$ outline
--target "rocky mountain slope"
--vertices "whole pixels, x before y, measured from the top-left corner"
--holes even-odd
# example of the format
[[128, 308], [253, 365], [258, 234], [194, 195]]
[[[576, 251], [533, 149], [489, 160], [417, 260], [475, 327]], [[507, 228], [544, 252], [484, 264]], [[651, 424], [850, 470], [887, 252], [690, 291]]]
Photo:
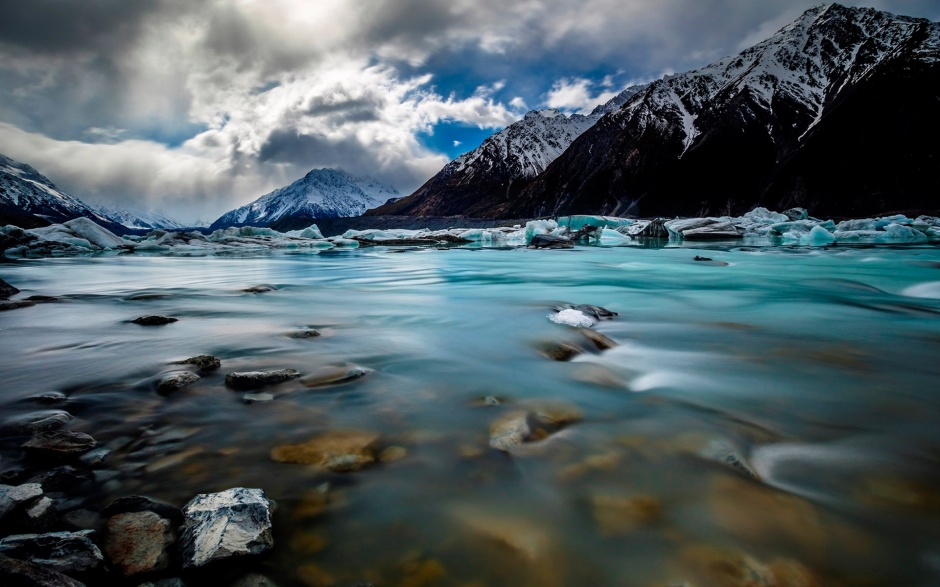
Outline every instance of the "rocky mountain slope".
[[815, 7], [762, 43], [699, 70], [668, 76], [651, 84], [582, 133], [546, 169], [517, 188], [512, 197], [484, 186], [476, 191], [423, 188], [395, 205], [407, 213], [466, 213], [486, 217], [525, 217], [576, 213], [654, 215], [740, 214], [758, 205], [779, 209], [802, 205], [819, 214], [843, 216], [874, 214], [891, 210], [935, 210], [940, 208], [940, 152], [935, 139], [940, 129], [940, 24], [866, 9], [830, 5]]
[[51, 181], [29, 165], [15, 161], [0, 153], [0, 225], [12, 224], [26, 228], [45, 226], [51, 223], [59, 223], [79, 217], [85, 217], [111, 230], [122, 231], [120, 224], [107, 217], [102, 215], [82, 201], [58, 189]]
[[575, 114], [567, 116], [555, 109], [534, 110], [527, 113], [523, 119], [510, 125], [488, 138], [477, 148], [462, 155], [447, 165], [409, 197], [380, 207], [368, 214], [450, 215], [455, 214], [484, 216], [494, 200], [503, 203], [511, 202], [529, 181], [543, 172], [575, 139], [592, 126], [604, 115], [617, 109], [646, 86], [632, 86], [586, 115]]
[[138, 230], [149, 230], [153, 229], [176, 230], [191, 226], [156, 210], [139, 210], [117, 205], [109, 202], [94, 202], [89, 204], [96, 212], [128, 228]]
[[398, 191], [371, 178], [358, 177], [341, 170], [325, 168], [311, 170], [307, 175], [285, 187], [273, 191], [244, 206], [228, 212], [213, 222], [210, 228], [214, 229], [248, 225], [265, 226], [286, 217], [305, 218], [309, 219], [359, 216], [369, 208], [373, 208], [401, 195]]

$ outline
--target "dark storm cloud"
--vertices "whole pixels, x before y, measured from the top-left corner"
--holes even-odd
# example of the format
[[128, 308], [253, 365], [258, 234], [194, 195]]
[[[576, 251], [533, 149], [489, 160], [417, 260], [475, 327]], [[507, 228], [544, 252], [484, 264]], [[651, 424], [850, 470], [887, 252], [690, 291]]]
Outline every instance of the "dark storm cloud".
[[39, 54], [69, 53], [78, 51], [118, 49], [132, 41], [141, 25], [159, 6], [159, 0], [18, 0], [5, 1], [0, 19], [0, 42], [14, 48]]
[[[406, 193], [440, 168], [447, 159], [424, 139], [443, 123], [495, 130], [521, 116], [525, 104], [535, 109], [551, 103], [570, 110], [585, 109], [629, 83], [700, 67], [765, 38], [815, 4], [816, 0], [396, 0], [7, 0], [0, 12], [0, 151], [33, 164], [73, 191], [180, 207], [217, 206], [216, 214], [299, 177], [314, 167], [335, 166], [387, 180]], [[850, 0], [845, 4], [870, 6], [893, 13], [940, 19], [940, 2], [916, 0]]]

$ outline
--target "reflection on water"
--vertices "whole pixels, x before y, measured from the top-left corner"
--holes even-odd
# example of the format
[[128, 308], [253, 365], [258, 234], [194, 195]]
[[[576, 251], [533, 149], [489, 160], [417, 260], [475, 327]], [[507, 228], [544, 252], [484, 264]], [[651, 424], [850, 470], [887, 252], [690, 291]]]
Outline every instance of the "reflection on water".
[[[99, 507], [117, 497], [139, 493], [181, 505], [196, 494], [237, 486], [260, 487], [277, 502], [274, 549], [255, 564], [279, 585], [705, 585], [932, 585], [940, 581], [940, 400], [937, 395], [940, 349], [940, 249], [694, 249], [653, 247], [564, 251], [470, 250], [360, 251], [182, 259], [138, 256], [28, 261], [4, 265], [2, 276], [25, 293], [61, 296], [61, 301], [0, 314], [0, 399], [5, 419], [44, 408], [26, 399], [52, 390], [66, 393], [71, 428], [89, 433], [114, 452], [73, 507]], [[271, 460], [272, 449], [340, 429], [377, 433], [378, 462], [351, 473]], [[545, 424], [544, 399], [577, 411], [578, 421], [531, 430], [529, 441], [509, 454], [490, 448], [490, 426], [515, 414]], [[618, 345], [602, 352], [578, 330], [549, 322], [552, 305], [589, 302], [620, 313], [595, 327]], [[265, 388], [274, 401], [247, 401], [223, 382], [229, 372], [289, 368], [308, 376]], [[157, 394], [157, 380], [184, 367], [172, 363], [202, 353], [221, 357], [223, 367], [176, 393]], [[6, 433], [0, 465], [20, 462], [19, 437]], [[584, 352], [567, 361], [550, 361], [544, 350], [561, 342]], [[179, 318], [168, 326], [142, 327], [128, 321], [152, 313]], [[242, 291], [260, 283], [278, 288], [262, 294]], [[340, 372], [357, 367], [368, 370], [346, 381]], [[701, 253], [728, 266], [692, 260]], [[321, 336], [295, 336], [315, 328]]]

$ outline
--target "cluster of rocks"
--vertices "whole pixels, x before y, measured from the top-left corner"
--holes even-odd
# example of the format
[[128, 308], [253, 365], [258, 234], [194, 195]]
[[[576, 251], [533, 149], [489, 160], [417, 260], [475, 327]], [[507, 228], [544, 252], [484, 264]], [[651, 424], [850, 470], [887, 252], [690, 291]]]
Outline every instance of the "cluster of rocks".
[[[7, 439], [25, 438], [19, 445], [24, 455], [13, 464], [3, 463], [0, 488], [0, 585], [73, 586], [100, 582], [109, 576], [138, 577], [150, 579], [174, 577], [187, 569], [234, 557], [259, 554], [273, 547], [271, 513], [274, 506], [261, 489], [235, 488], [220, 492], [197, 495], [181, 509], [139, 495], [120, 498], [98, 512], [86, 509], [84, 495], [90, 485], [108, 477], [100, 467], [109, 459], [110, 451], [99, 447], [96, 439], [86, 433], [65, 429], [74, 417], [65, 410], [51, 408], [8, 418], [0, 426], [0, 432]], [[38, 402], [63, 401], [58, 394], [44, 394], [33, 399]]]

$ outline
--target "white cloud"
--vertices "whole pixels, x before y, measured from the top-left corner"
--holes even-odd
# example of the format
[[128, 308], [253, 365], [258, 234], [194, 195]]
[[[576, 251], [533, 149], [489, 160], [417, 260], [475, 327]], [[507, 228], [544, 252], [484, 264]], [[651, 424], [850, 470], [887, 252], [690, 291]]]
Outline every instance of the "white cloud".
[[626, 86], [615, 89], [606, 89], [595, 94], [592, 90], [595, 85], [604, 88], [611, 88], [614, 84], [608, 75], [601, 82], [596, 83], [584, 78], [577, 79], [567, 78], [556, 81], [546, 95], [545, 104], [549, 107], [586, 114], [593, 110], [597, 105], [605, 103], [621, 92]]
[[454, 140], [453, 143], [453, 147], [455, 147], [455, 148], [461, 145], [462, 143], [462, 142], [458, 140]]

